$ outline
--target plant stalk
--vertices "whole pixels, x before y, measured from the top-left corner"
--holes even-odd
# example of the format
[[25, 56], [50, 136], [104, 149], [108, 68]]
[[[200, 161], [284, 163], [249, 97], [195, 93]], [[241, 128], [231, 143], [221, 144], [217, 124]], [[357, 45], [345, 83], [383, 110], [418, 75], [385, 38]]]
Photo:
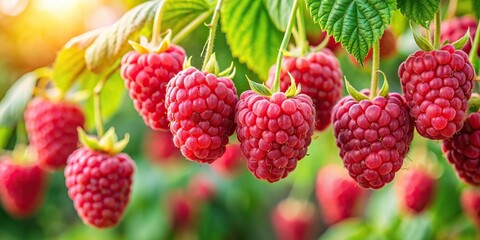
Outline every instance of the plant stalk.
[[212, 14], [213, 10], [206, 12], [201, 14], [195, 19], [186, 26], [173, 37], [172, 40], [173, 43], [178, 43], [184, 39], [187, 35], [197, 28], [200, 24], [204, 23], [207, 18]]
[[[480, 27], [477, 27], [475, 34], [475, 37], [473, 42], [472, 45], [469, 55], [469, 59], [472, 64], [474, 63], [475, 57], [477, 57], [477, 53], [480, 42]], [[479, 24], [480, 24], [480, 19], [478, 23]], [[478, 25], [476, 26], [480, 26], [480, 25]]]
[[294, 0], [294, 1], [287, 26], [286, 31], [279, 50], [276, 62], [276, 67], [275, 78], [271, 89], [273, 93], [280, 92], [280, 78], [281, 66], [284, 52], [287, 48], [292, 32], [293, 25], [295, 20], [295, 16], [297, 11], [300, 0]]
[[202, 71], [205, 71], [206, 67], [207, 64], [212, 54], [213, 50], [214, 41], [217, 27], [219, 18], [220, 18], [220, 11], [224, 0], [218, 0], [213, 14], [211, 22], [208, 26], [210, 29], [209, 36], [207, 41], [207, 45], [206, 49], [205, 58], [202, 68]]
[[435, 49], [439, 49], [440, 47], [440, 39], [441, 21], [441, 14], [440, 7], [438, 11], [435, 15], [435, 19], [434, 20], [435, 24], [434, 41], [434, 47]]
[[160, 42], [160, 36], [162, 17], [162, 10], [166, 0], [161, 0], [163, 1], [160, 1], [155, 15], [154, 22], [153, 30], [152, 35], [152, 42], [155, 46], [159, 44]]
[[95, 126], [97, 132], [97, 136], [100, 138], [104, 135], [105, 131], [104, 130], [104, 124], [102, 115], [101, 110], [101, 100], [100, 96], [101, 92], [103, 89], [107, 80], [118, 70], [118, 67], [115, 67], [102, 78], [101, 79], [94, 88], [93, 91], [94, 114], [94, 118]]
[[306, 33], [304, 20], [303, 15], [303, 7], [300, 5], [298, 8], [297, 15], [296, 13], [297, 21], [297, 26], [299, 38], [297, 44], [301, 51], [300, 52], [302, 56], [308, 51], [308, 46], [306, 38]]
[[372, 57], [372, 68], [370, 96], [370, 100], [377, 96], [378, 80], [378, 72], [380, 68], [380, 51], [379, 40], [376, 41], [373, 46]]

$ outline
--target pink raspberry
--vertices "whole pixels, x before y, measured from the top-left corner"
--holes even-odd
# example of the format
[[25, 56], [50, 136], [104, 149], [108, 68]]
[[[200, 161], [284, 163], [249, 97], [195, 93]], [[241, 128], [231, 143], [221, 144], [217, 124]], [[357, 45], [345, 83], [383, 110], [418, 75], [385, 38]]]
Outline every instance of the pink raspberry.
[[[451, 43], [456, 41], [464, 36], [468, 29], [470, 29], [470, 35], [471, 37], [462, 49], [465, 53], [469, 54], [472, 46], [472, 41], [475, 37], [477, 26], [477, 22], [474, 17], [468, 16], [462, 16], [464, 17], [459, 17], [448, 20], [443, 21], [441, 25], [441, 31], [440, 36], [441, 42], [449, 41]], [[480, 48], [478, 48], [477, 54], [480, 55]]]
[[226, 150], [223, 156], [218, 159], [210, 165], [212, 169], [226, 177], [232, 176], [239, 172], [239, 171], [245, 163], [244, 162], [243, 156], [241, 151], [240, 144], [230, 144], [226, 146]]
[[469, 188], [464, 190], [463, 191], [461, 195], [461, 203], [463, 210], [468, 217], [475, 223], [477, 227], [480, 227], [480, 190], [476, 189]]
[[185, 58], [185, 52], [181, 47], [171, 44], [166, 51], [159, 53], [139, 53], [135, 51], [130, 51], [123, 57], [121, 65], [121, 75], [129, 92], [130, 98], [133, 100], [135, 109], [140, 113], [146, 125], [155, 130], [163, 129], [168, 130], [169, 126], [165, 104], [166, 85], [176, 74], [182, 70], [183, 62]]
[[184, 156], [188, 159], [202, 163], [211, 163], [223, 155], [225, 151], [225, 146], [228, 142], [229, 136], [233, 134], [235, 127], [234, 118], [235, 114], [234, 110], [238, 100], [236, 89], [231, 79], [223, 77], [217, 77], [212, 74], [203, 72], [192, 67], [182, 71], [171, 80], [167, 86], [166, 103], [170, 125], [170, 129], [174, 137], [174, 143], [181, 151]]
[[78, 147], [78, 140], [77, 127], [83, 127], [85, 119], [82, 110], [76, 104], [60, 101], [53, 101], [37, 97], [30, 102], [27, 107], [25, 113], [25, 122], [29, 140], [32, 147], [37, 153], [37, 160], [40, 166], [44, 169], [52, 171], [65, 167], [68, 156]]
[[206, 202], [211, 201], [215, 197], [217, 190], [217, 188], [212, 179], [210, 179], [207, 175], [203, 174], [196, 174], [189, 180], [188, 189], [189, 196], [193, 199], [198, 202]]
[[148, 157], [152, 162], [160, 164], [165, 164], [173, 162], [177, 158], [181, 156], [180, 152], [173, 142], [173, 135], [168, 131], [148, 131], [145, 138], [143, 142], [145, 152]]
[[409, 56], [407, 60], [400, 65], [398, 72], [408, 105], [411, 109], [410, 114], [415, 120], [416, 128], [419, 133], [426, 138], [435, 139], [448, 139], [461, 129], [466, 118], [466, 111], [471, 94], [473, 85], [474, 71], [466, 53], [460, 50], [455, 50], [452, 45], [445, 45], [440, 50], [426, 51], [420, 50]]
[[311, 98], [304, 94], [300, 94], [292, 98], [287, 98], [284, 92], [275, 93], [270, 97], [259, 95], [250, 90], [242, 93], [236, 109], [237, 137], [240, 142], [243, 154], [247, 159], [247, 168], [259, 179], [263, 179], [271, 182], [275, 182], [285, 177], [296, 168], [297, 162], [305, 156], [314, 131], [314, 122], [315, 110]]
[[197, 211], [196, 204], [189, 196], [186, 192], [181, 190], [177, 190], [177, 191], [169, 193], [166, 204], [169, 211], [169, 216], [170, 220], [171, 228], [175, 230], [182, 230], [190, 228], [194, 223], [196, 219]]
[[400, 203], [403, 209], [409, 212], [414, 214], [418, 214], [422, 212], [431, 202], [434, 199], [436, 183], [435, 179], [425, 171], [420, 169], [408, 169], [400, 178], [396, 183], [396, 187], [398, 188]]
[[[341, 98], [342, 92], [342, 72], [338, 61], [334, 54], [328, 48], [321, 51], [312, 53], [305, 57], [285, 57], [282, 62], [282, 68], [280, 76], [280, 81], [281, 91], [285, 92], [290, 85], [291, 81], [288, 72], [292, 75], [295, 80], [296, 84], [301, 85], [301, 93], [305, 94], [311, 97], [316, 109], [315, 124], [316, 129], [320, 131], [325, 129], [331, 123], [331, 111], [336, 102]], [[269, 77], [266, 84], [269, 88], [272, 86], [275, 76], [275, 64], [270, 70]]]
[[[307, 39], [310, 45], [313, 46], [317, 46], [322, 43], [322, 42], [327, 36], [327, 32], [323, 31], [320, 31], [322, 32], [311, 34], [307, 34]], [[332, 36], [328, 36], [328, 42], [326, 48], [335, 53], [339, 52], [342, 48], [340, 43], [335, 41], [335, 40]]]
[[454, 167], [460, 179], [472, 185], [480, 185], [480, 113], [472, 113], [467, 119], [461, 130], [451, 138], [443, 141], [442, 149], [445, 154], [447, 159]]
[[360, 184], [359, 185], [365, 188], [379, 189], [393, 180], [396, 172], [401, 168], [404, 158], [409, 150], [410, 144], [413, 138], [413, 122], [408, 114], [408, 107], [403, 97], [396, 93], [391, 93], [386, 97], [378, 96], [371, 100], [364, 100], [358, 101], [349, 96], [345, 97], [338, 102], [333, 111], [334, 134], [336, 139], [336, 143], [340, 150], [340, 155], [351, 177]]
[[10, 157], [4, 156], [0, 158], [0, 197], [4, 210], [14, 217], [18, 218], [22, 218], [30, 216], [38, 209], [44, 196], [47, 179], [46, 173], [36, 164], [25, 164], [15, 163]]
[[134, 164], [128, 155], [122, 153], [114, 155], [89, 149], [85, 146], [76, 150], [68, 159], [67, 166], [65, 169], [66, 185], [68, 189], [68, 196], [73, 200], [75, 208], [80, 217], [85, 223], [98, 228], [105, 228], [114, 226], [119, 222], [128, 203], [130, 198], [131, 187], [133, 175], [135, 169]]
[[357, 183], [346, 174], [345, 170], [338, 166], [332, 164], [321, 168], [317, 175], [316, 186], [316, 194], [322, 213], [325, 223], [329, 225], [337, 223], [345, 219], [358, 215], [366, 195], [366, 190], [359, 187]]
[[304, 240], [313, 239], [313, 231], [317, 225], [317, 220], [315, 217], [315, 207], [309, 202], [303, 202], [291, 199], [286, 199], [279, 203], [274, 209], [271, 215], [271, 219], [274, 230], [278, 240]]

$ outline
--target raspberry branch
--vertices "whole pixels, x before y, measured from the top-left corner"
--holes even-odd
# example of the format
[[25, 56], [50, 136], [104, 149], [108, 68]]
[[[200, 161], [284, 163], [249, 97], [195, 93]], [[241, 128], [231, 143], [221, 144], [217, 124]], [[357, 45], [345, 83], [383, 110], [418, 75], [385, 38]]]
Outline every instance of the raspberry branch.
[[[375, 98], [377, 94], [378, 82], [378, 74], [380, 63], [380, 51], [379, 40], [376, 41], [373, 46], [372, 59], [373, 59], [372, 64], [371, 86], [370, 93], [370, 99], [371, 99]], [[385, 81], [387, 81], [386, 78]]]
[[284, 51], [286, 51], [292, 32], [293, 24], [295, 20], [295, 16], [298, 8], [299, 2], [299, 0], [295, 0], [293, 4], [289, 19], [282, 43], [277, 56], [276, 65], [276, 69], [274, 81], [271, 89], [273, 93], [280, 92], [280, 77], [281, 67]]
[[305, 25], [303, 17], [303, 7], [299, 5], [298, 10], [296, 15], [297, 19], [297, 24], [298, 34], [299, 36], [297, 44], [300, 49], [300, 55], [302, 56], [308, 51], [308, 47], [309, 47], [307, 42], [306, 37]]
[[[473, 65], [475, 61], [476, 56], [477, 58], [477, 53], [480, 42], [480, 27], [477, 27], [475, 34], [475, 36], [474, 40], [472, 44], [472, 47], [470, 51], [469, 60]], [[480, 19], [477, 25], [478, 26], [480, 26]], [[474, 71], [476, 72], [475, 68]]]
[[201, 24], [204, 23], [207, 18], [212, 14], [213, 10], [211, 10], [200, 15], [176, 34], [175, 35], [172, 39], [172, 43], [174, 43], [176, 44], [183, 40], [187, 35], [195, 29]]
[[162, 14], [162, 10], [164, 5], [166, 1], [165, 0], [161, 0], [159, 4], [156, 12], [154, 20], [154, 24], [152, 34], [152, 39], [151, 41], [154, 46], [155, 46], [159, 45], [161, 40], [160, 35], [161, 28]]
[[435, 15], [435, 19], [434, 20], [435, 24], [434, 41], [434, 48], [436, 49], [440, 49], [440, 41], [441, 23], [441, 19], [440, 15], [441, 17], [440, 12], [441, 12], [440, 7], [438, 11]]
[[106, 74], [97, 84], [94, 88], [93, 91], [94, 114], [94, 118], [96, 130], [97, 132], [97, 136], [100, 137], [104, 135], [104, 131], [103, 120], [101, 112], [101, 103], [100, 94], [108, 78], [110, 78], [117, 69], [116, 67], [115, 69]]
[[221, 7], [223, 3], [223, 0], [218, 0], [215, 9], [214, 13], [212, 17], [211, 23], [207, 25], [210, 29], [209, 36], [207, 41], [207, 45], [206, 49], [204, 62], [202, 67], [202, 71], [205, 71], [208, 63], [211, 57], [213, 50], [213, 46], [217, 27], [219, 18], [220, 18], [220, 13]]

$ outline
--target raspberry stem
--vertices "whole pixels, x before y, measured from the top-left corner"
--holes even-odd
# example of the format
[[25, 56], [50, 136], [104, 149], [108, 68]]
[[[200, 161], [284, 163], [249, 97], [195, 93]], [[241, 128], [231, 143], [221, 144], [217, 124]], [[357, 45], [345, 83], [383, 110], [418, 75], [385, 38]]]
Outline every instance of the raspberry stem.
[[116, 72], [117, 68], [114, 68], [103, 77], [97, 84], [94, 88], [93, 91], [94, 116], [94, 120], [97, 133], [97, 135], [100, 139], [104, 134], [104, 129], [103, 120], [101, 112], [101, 103], [100, 94], [103, 89], [104, 86], [106, 81]]
[[161, 26], [162, 16], [162, 11], [164, 4], [166, 1], [167, 0], [164, 0], [160, 1], [156, 12], [154, 20], [154, 24], [152, 34], [152, 38], [151, 43], [152, 41], [153, 46], [156, 46], [161, 43], [160, 42], [161, 38], [160, 37]]
[[377, 95], [378, 81], [378, 76], [380, 63], [379, 58], [380, 60], [380, 53], [379, 40], [376, 41], [373, 46], [372, 57], [372, 71], [371, 80], [370, 99], [372, 99]]
[[441, 18], [440, 7], [438, 11], [435, 15], [435, 19], [434, 20], [435, 24], [434, 41], [434, 48], [436, 49], [440, 49], [440, 40], [441, 22]]
[[272, 89], [271, 89], [273, 93], [280, 92], [280, 77], [281, 67], [284, 51], [286, 51], [292, 32], [293, 24], [295, 20], [295, 16], [298, 8], [299, 2], [299, 0], [294, 0], [294, 1], [290, 15], [286, 30], [279, 50], [278, 53], [276, 63], [276, 69], [274, 81], [272, 85]]
[[296, 15], [297, 21], [297, 26], [299, 38], [297, 44], [300, 49], [300, 53], [302, 57], [308, 50], [308, 46], [307, 42], [306, 37], [305, 25], [303, 17], [303, 7], [299, 5], [298, 10]]
[[208, 61], [209, 61], [213, 51], [213, 46], [217, 27], [220, 14], [221, 7], [223, 3], [223, 0], [218, 0], [212, 17], [211, 22], [208, 26], [210, 29], [209, 36], [207, 42], [206, 52], [205, 55], [205, 59], [202, 67], [202, 71], [205, 71]]
[[[473, 64], [475, 60], [475, 57], [477, 57], [477, 53], [480, 41], [480, 27], [477, 27], [475, 34], [475, 36], [474, 40], [472, 44], [472, 47], [470, 51], [469, 58], [470, 62]], [[477, 25], [478, 26], [480, 26], [480, 19]], [[476, 72], [475, 68], [474, 66], [474, 71]]]
[[186, 26], [173, 37], [172, 40], [173, 43], [178, 43], [184, 39], [187, 35], [197, 28], [200, 24], [204, 23], [207, 18], [212, 14], [213, 10], [206, 12], [201, 14], [195, 19]]

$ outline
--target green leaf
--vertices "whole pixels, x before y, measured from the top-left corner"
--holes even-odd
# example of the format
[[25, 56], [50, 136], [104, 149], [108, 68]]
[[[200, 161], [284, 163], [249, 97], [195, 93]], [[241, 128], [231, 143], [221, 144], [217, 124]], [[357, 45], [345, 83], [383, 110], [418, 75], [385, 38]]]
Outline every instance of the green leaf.
[[327, 229], [326, 233], [323, 233], [319, 240], [337, 240], [341, 239], [342, 240], [367, 239], [371, 233], [371, 229], [367, 225], [363, 223], [358, 219], [350, 219], [352, 220], [347, 220], [334, 225]]
[[342, 44], [349, 53], [353, 54], [357, 61], [362, 65], [369, 50], [375, 42], [379, 40], [390, 21], [392, 17], [392, 12], [396, 9], [394, 0], [306, 0], [307, 6], [314, 21], [319, 23], [322, 29], [326, 30], [328, 34], [333, 36], [337, 42], [341, 42]]
[[14, 128], [10, 127], [0, 127], [0, 150], [5, 148], [7, 145], [12, 132]]
[[272, 94], [271, 90], [268, 88], [263, 84], [255, 82], [247, 78], [247, 80], [249, 84], [251, 89], [255, 92], [261, 95], [266, 96], [271, 96]]
[[[148, 1], [130, 10], [119, 20], [113, 25], [104, 30], [87, 50], [85, 58], [88, 68], [97, 74], [104, 71], [131, 49], [127, 40], [137, 41], [142, 36], [150, 37], [152, 33], [153, 20], [160, 1]], [[191, 22], [201, 14], [211, 11], [213, 6], [204, 0], [166, 0], [162, 14], [162, 32], [170, 27], [175, 34]]]
[[291, 10], [293, 5], [293, 1], [289, 0], [264, 0], [267, 7], [268, 12], [271, 19], [277, 28], [281, 31], [285, 31], [288, 23], [289, 18], [289, 14]]
[[479, 17], [480, 19], [480, 0], [472, 0], [472, 8], [475, 13], [478, 19]]
[[37, 74], [34, 72], [30, 72], [25, 74], [16, 81], [10, 88], [7, 92], [5, 96], [0, 103], [0, 126], [7, 127], [11, 127], [17, 123], [19, 119], [23, 118], [23, 113], [28, 103], [32, 96], [35, 85], [38, 78]]
[[266, 79], [268, 75], [268, 70], [275, 62], [281, 42], [283, 37], [283, 33], [277, 29], [269, 16], [268, 10], [263, 1], [227, 0], [224, 4], [221, 17], [222, 29], [226, 36], [227, 42], [230, 47], [233, 56], [238, 58], [241, 63], [245, 63], [247, 67], [259, 75], [261, 79]]
[[440, 0], [397, 0], [397, 6], [400, 10], [403, 15], [426, 28], [429, 28], [429, 22], [433, 19], [436, 12], [439, 10]]

